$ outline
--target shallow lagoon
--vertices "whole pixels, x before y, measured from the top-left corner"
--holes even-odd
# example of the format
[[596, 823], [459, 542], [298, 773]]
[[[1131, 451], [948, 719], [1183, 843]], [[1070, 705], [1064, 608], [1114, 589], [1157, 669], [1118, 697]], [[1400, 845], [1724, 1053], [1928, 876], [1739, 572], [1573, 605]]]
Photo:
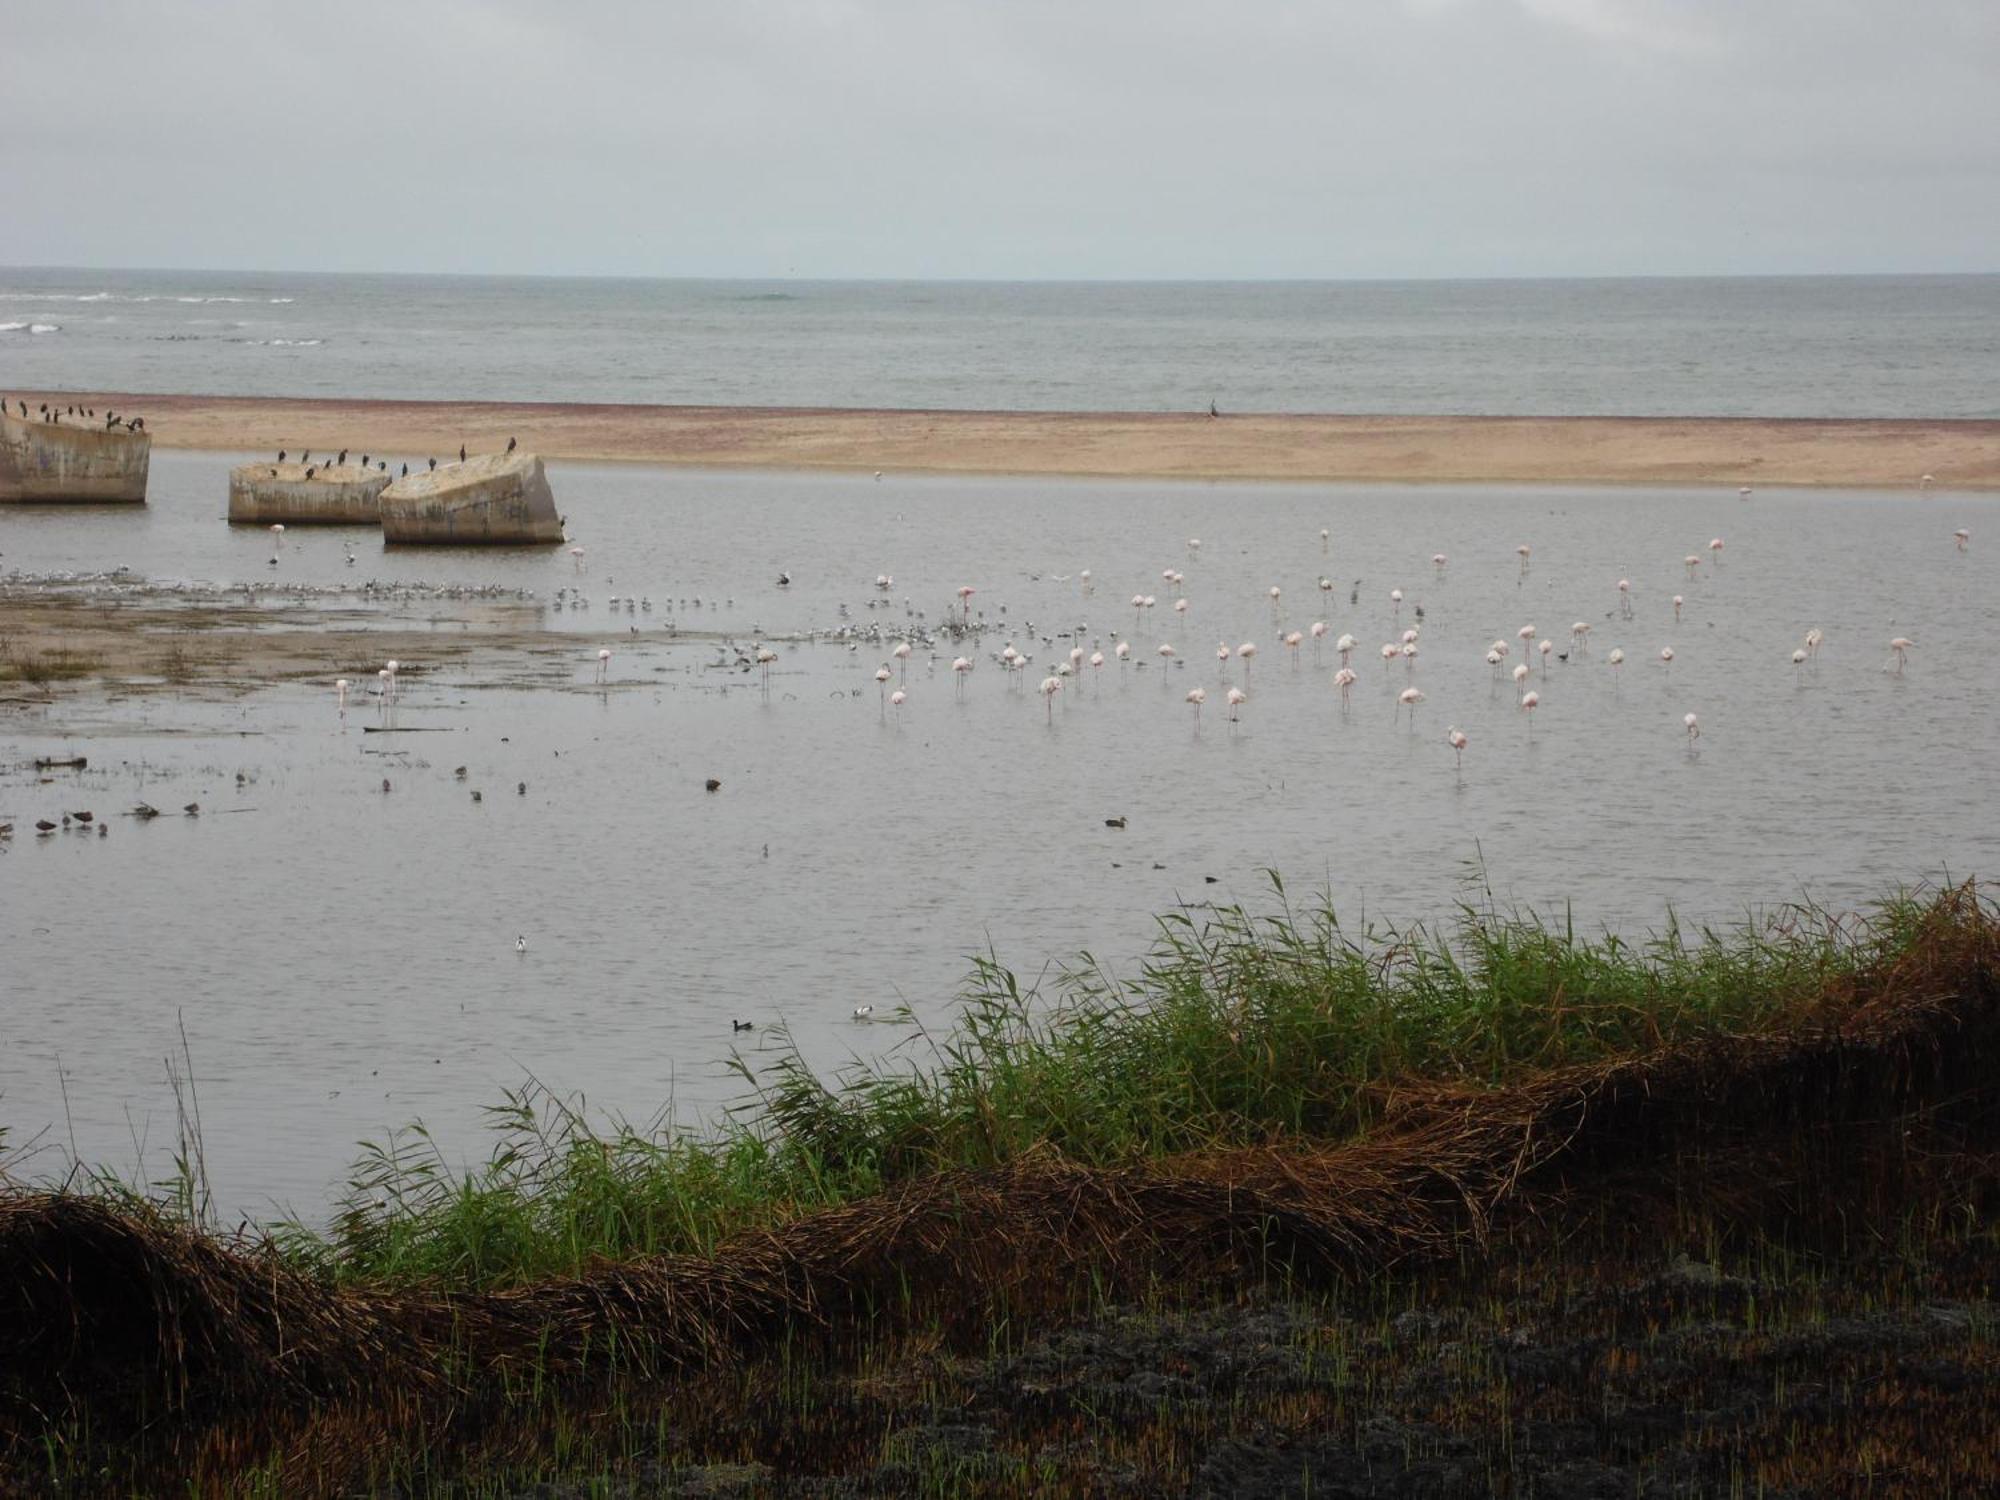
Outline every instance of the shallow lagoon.
[[[1667, 918], [1732, 921], [1750, 904], [1804, 896], [1845, 908], [1898, 882], [2000, 864], [2000, 761], [1991, 748], [2000, 594], [1991, 499], [1823, 493], [1193, 485], [701, 473], [556, 465], [551, 475], [584, 552], [392, 552], [367, 533], [293, 530], [275, 568], [268, 534], [222, 524], [228, 457], [158, 453], [147, 510], [0, 513], [0, 569], [31, 575], [128, 567], [152, 581], [503, 585], [552, 633], [620, 631], [605, 691], [594, 689], [597, 642], [554, 638], [545, 673], [407, 672], [396, 722], [445, 732], [388, 736], [371, 701], [337, 714], [330, 684], [281, 684], [240, 695], [82, 692], [0, 719], [0, 820], [18, 824], [0, 873], [7, 1048], [0, 1055], [0, 1120], [30, 1173], [60, 1171], [62, 1155], [163, 1173], [175, 1125], [164, 1060], [189, 1039], [211, 1172], [230, 1211], [320, 1210], [359, 1140], [421, 1116], [449, 1159], [482, 1152], [481, 1109], [529, 1075], [600, 1110], [701, 1119], [745, 1092], [723, 1061], [739, 1045], [753, 1064], [781, 1021], [817, 1064], [922, 1045], [892, 1007], [944, 1024], [972, 951], [990, 949], [1029, 980], [1082, 949], [1129, 969], [1177, 901], [1268, 900], [1267, 867], [1297, 894], [1328, 890], [1350, 923], [1447, 917], [1457, 900], [1495, 898], [1639, 935]], [[886, 643], [783, 639], [802, 632], [936, 627], [965, 583], [983, 636], [914, 650], [902, 713], [886, 712], [874, 680]], [[1549, 665], [1532, 723], [1482, 655], [1530, 621], [1566, 652], [1572, 620], [1593, 624], [1587, 651]], [[33, 820], [82, 807], [115, 813], [141, 800], [203, 816], [113, 821], [110, 836], [33, 838]], [[1080, 633], [1085, 650], [1130, 638], [1138, 666], [1085, 671], [1046, 706], [1034, 688]], [[1216, 643], [1259, 643], [1238, 723], [1227, 721]], [[710, 633], [773, 640], [781, 653], [767, 692]], [[465, 604], [426, 598], [381, 608], [452, 632]], [[1351, 707], [1331, 687], [1339, 633], [1358, 637]], [[87, 753], [89, 772], [40, 785], [35, 755]], [[1425, 610], [1415, 669], [1378, 657]], [[1813, 625], [1828, 635], [1817, 665], [1798, 673], [1789, 656]], [[991, 658], [1010, 641], [1037, 661], [1010, 680]], [[1320, 618], [1330, 635], [1289, 653], [1279, 637]], [[1891, 635], [1918, 642], [1906, 672], [1887, 671]], [[1471, 735], [1461, 775], [1443, 738], [1448, 723]], [[1411, 727], [1395, 696], [1412, 683], [1426, 693]], [[551, 609], [557, 587], [581, 587], [591, 607]], [[651, 612], [609, 611], [610, 594], [648, 596]], [[978, 663], [959, 691], [948, 664], [961, 650]], [[1633, 619], [1619, 617], [1617, 578], [1633, 580]], [[1199, 733], [1184, 694], [1209, 689]]]

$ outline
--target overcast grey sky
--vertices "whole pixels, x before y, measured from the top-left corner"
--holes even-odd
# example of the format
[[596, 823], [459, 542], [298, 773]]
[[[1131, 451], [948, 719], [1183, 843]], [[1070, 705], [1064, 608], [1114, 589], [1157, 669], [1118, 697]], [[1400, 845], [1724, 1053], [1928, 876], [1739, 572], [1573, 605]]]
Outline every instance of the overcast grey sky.
[[1410, 277], [2000, 269], [2000, 0], [701, 0], [346, 0], [325, 4], [250, 0], [0, 1], [0, 264], [809, 277]]

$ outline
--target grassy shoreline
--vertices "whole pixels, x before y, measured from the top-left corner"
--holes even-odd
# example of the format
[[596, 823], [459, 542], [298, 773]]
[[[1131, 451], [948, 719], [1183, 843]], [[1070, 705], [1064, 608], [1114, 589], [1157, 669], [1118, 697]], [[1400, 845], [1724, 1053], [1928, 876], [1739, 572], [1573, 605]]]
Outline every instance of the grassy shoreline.
[[[1141, 1401], [1131, 1410], [1135, 1493], [1196, 1490], [1203, 1467], [1260, 1422], [1302, 1423], [1305, 1406], [1426, 1424], [1408, 1460], [1465, 1462], [1465, 1483], [1523, 1461], [1498, 1440], [1531, 1415], [1505, 1373], [1504, 1326], [1528, 1306], [1557, 1338], [1549, 1285], [1600, 1309], [1655, 1303], [1667, 1249], [1695, 1257], [1663, 1315], [1677, 1329], [1751, 1323], [1709, 1338], [1715, 1380], [1744, 1384], [1758, 1299], [1802, 1326], [1855, 1299], [1895, 1314], [1851, 1352], [1855, 1370], [1950, 1345], [1960, 1390], [1990, 1391], [2000, 1356], [1990, 1312], [2000, 1214], [2000, 914], [1970, 886], [1887, 899], [1863, 924], [1795, 908], [1734, 932], [1663, 933], [1641, 946], [1480, 909], [1447, 930], [1347, 934], [1324, 905], [1176, 912], [1144, 970], [1121, 983], [1085, 959], [1039, 996], [990, 963], [969, 980], [964, 1021], [916, 1067], [817, 1080], [795, 1058], [760, 1078], [762, 1109], [723, 1138], [658, 1140], [527, 1098], [503, 1106], [492, 1161], [461, 1178], [413, 1141], [385, 1143], [362, 1163], [337, 1224], [232, 1240], [199, 1223], [197, 1183], [156, 1202], [101, 1181], [89, 1194], [0, 1196], [0, 1461], [77, 1482], [95, 1464], [126, 1477], [192, 1464], [214, 1488], [336, 1491], [385, 1483], [437, 1493], [515, 1493], [550, 1476], [581, 1485], [667, 1463], [701, 1469], [755, 1462], [742, 1493], [771, 1493], [808, 1474], [898, 1493], [1121, 1489], [1075, 1450], [1077, 1406], [1001, 1370], [1075, 1328], [1137, 1318], [1138, 1361], [1183, 1359], [1156, 1331], [1207, 1305], [1228, 1329], [1272, 1306], [1349, 1350], [1252, 1396], [1195, 1390], [1181, 1415]], [[892, 1412], [945, 1410], [984, 1400], [1017, 1451], [896, 1456]], [[1452, 1298], [1449, 1327], [1482, 1327], [1490, 1358], [1459, 1373], [1433, 1337], [1355, 1345], [1368, 1321]], [[1669, 1351], [1623, 1313], [1588, 1319], [1591, 1354], [1555, 1383], [1587, 1401], [1591, 1371], [1635, 1372]], [[1739, 1413], [1743, 1434], [1823, 1427], [1818, 1452], [1887, 1443], [1841, 1413], [1775, 1403]], [[1357, 1365], [1383, 1361], [1457, 1391], [1442, 1407], [1353, 1380]], [[1565, 1442], [1598, 1466], [1639, 1451], [1616, 1424]], [[1338, 1452], [1314, 1450], [1321, 1473], [1370, 1458], [1356, 1415]], [[1969, 1431], [1994, 1409], [1930, 1395], [1938, 1423]], [[1968, 1309], [1920, 1338], [1925, 1296]], [[1988, 1477], [1968, 1458], [1950, 1483]]]

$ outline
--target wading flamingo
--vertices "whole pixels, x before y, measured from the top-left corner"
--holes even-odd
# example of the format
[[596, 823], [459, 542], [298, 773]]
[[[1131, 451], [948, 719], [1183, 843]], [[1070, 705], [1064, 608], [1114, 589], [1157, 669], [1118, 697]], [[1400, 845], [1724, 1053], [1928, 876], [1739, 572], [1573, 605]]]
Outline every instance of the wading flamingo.
[[1617, 586], [1620, 596], [1620, 610], [1622, 618], [1630, 619], [1632, 615], [1632, 610], [1630, 598], [1631, 590], [1631, 584], [1629, 578], [1620, 577], [1617, 582]]
[[1243, 662], [1246, 684], [1249, 678], [1252, 659], [1257, 653], [1257, 646], [1250, 642], [1246, 642], [1237, 647], [1237, 654]]
[[1528, 717], [1528, 735], [1532, 740], [1532, 731], [1533, 715], [1538, 708], [1540, 700], [1537, 692], [1530, 690], [1521, 697], [1519, 707]]
[[1677, 594], [1672, 597], [1672, 604], [1674, 612], [1675, 623], [1681, 622], [1684, 603], [1684, 596]]
[[337, 696], [338, 711], [344, 716], [347, 695], [351, 684], [349, 680], [345, 678], [337, 679], [335, 684]]
[[1189, 690], [1185, 696], [1185, 701], [1193, 707], [1194, 712], [1195, 732], [1199, 734], [1201, 718], [1201, 708], [1206, 698], [1206, 690], [1200, 687], [1196, 687]]
[[1225, 697], [1230, 710], [1230, 723], [1235, 723], [1238, 719], [1237, 711], [1243, 703], [1247, 702], [1247, 694], [1242, 688], [1232, 687], [1227, 690]]
[[1684, 716], [1683, 724], [1691, 752], [1694, 744], [1701, 736], [1701, 731], [1697, 714], [1690, 712]]
[[1061, 681], [1059, 677], [1051, 676], [1043, 679], [1039, 690], [1044, 697], [1048, 723], [1052, 726], [1053, 718], [1053, 704], [1055, 696], [1061, 689]]
[[1808, 660], [1808, 653], [1803, 649], [1795, 649], [1791, 654], [1791, 660], [1795, 670], [1795, 678], [1802, 685], [1804, 667]]
[[1358, 676], [1350, 667], [1343, 667], [1335, 673], [1334, 681], [1340, 692], [1344, 711], [1349, 706], [1351, 699], [1351, 689]]
[[597, 652], [596, 682], [602, 684], [607, 681], [608, 667], [613, 655], [609, 648], [602, 648]]
[[1901, 674], [1906, 664], [1906, 653], [1916, 645], [1911, 639], [1899, 636], [1891, 640], [1890, 647], [1895, 660], [1894, 671]]
[[965, 678], [967, 674], [971, 672], [973, 665], [970, 659], [961, 656], [954, 659], [952, 666], [957, 693], [962, 697]]
[[1952, 533], [1957, 549], [1962, 552], [1967, 551], [1969, 547], [1970, 533], [1968, 528], [1959, 528]]
[[1417, 705], [1424, 701], [1425, 695], [1420, 689], [1413, 686], [1404, 689], [1398, 696], [1398, 713], [1406, 707], [1410, 712], [1410, 723], [1412, 732], [1414, 732], [1414, 716]]
[[1469, 742], [1468, 737], [1463, 731], [1454, 726], [1447, 730], [1447, 742], [1454, 751], [1456, 768], [1462, 774], [1462, 755]]

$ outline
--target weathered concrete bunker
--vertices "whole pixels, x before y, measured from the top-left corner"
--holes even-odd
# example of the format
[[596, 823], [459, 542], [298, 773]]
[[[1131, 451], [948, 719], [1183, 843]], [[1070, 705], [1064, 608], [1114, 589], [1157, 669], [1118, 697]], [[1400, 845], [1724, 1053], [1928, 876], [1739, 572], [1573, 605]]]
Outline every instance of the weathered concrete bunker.
[[228, 517], [230, 523], [304, 525], [376, 525], [380, 518], [380, 495], [392, 483], [389, 473], [357, 465], [307, 465], [295, 462], [255, 462], [231, 469]]
[[0, 414], [0, 503], [145, 503], [152, 437], [147, 432], [96, 427], [80, 419], [55, 423]]
[[384, 541], [393, 544], [466, 545], [556, 543], [563, 540], [562, 526], [540, 458], [525, 452], [483, 455], [398, 479], [382, 492], [379, 503]]

